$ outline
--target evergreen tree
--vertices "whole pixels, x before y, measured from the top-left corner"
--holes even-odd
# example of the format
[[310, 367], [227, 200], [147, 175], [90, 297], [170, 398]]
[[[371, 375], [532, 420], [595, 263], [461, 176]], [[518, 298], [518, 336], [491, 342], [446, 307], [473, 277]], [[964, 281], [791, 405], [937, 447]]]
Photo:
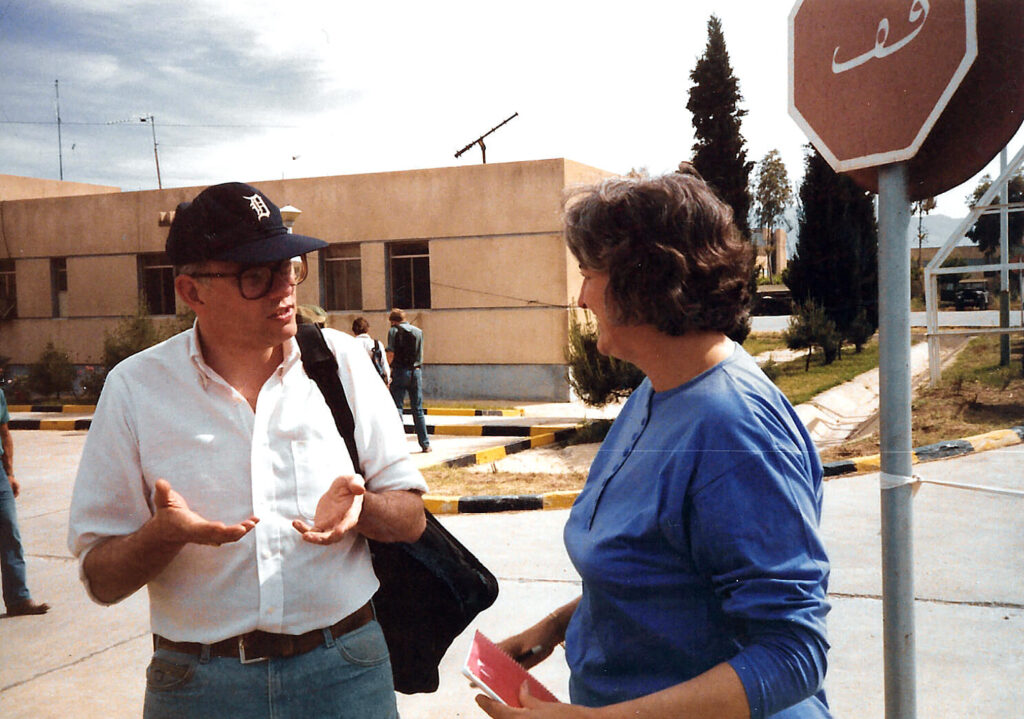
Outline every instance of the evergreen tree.
[[567, 365], [567, 380], [572, 388], [585, 404], [598, 407], [629, 395], [644, 379], [643, 372], [630, 363], [611, 356], [601, 354], [597, 349], [599, 331], [589, 312], [585, 312], [583, 322], [579, 321], [574, 311], [569, 313], [569, 343], [565, 350]]
[[745, 142], [740, 132], [741, 119], [748, 113], [738, 106], [742, 100], [738, 81], [731, 68], [720, 19], [712, 14], [708, 22], [708, 38], [705, 51], [689, 75], [694, 85], [690, 88], [687, 109], [692, 113], [695, 138], [692, 163], [708, 183], [734, 211], [734, 220], [743, 237], [750, 236], [748, 217], [751, 201], [748, 185], [753, 163], [746, 160]]
[[[1000, 250], [1000, 219], [998, 213], [982, 215], [966, 234], [967, 238], [975, 242], [982, 253], [988, 258], [998, 258]], [[1011, 256], [1024, 244], [1024, 213], [1020, 212], [1009, 212], [1008, 242]], [[1009, 177], [1009, 203], [1024, 202], [1024, 170]], [[974, 191], [967, 199], [969, 205], [973, 207], [992, 184], [992, 178], [987, 174], [982, 177]], [[998, 194], [991, 202], [999, 203]]]
[[788, 224], [784, 217], [785, 212], [791, 204], [793, 195], [785, 165], [777, 149], [771, 149], [758, 164], [754, 202], [754, 213], [760, 228], [767, 231], [765, 239], [769, 276], [773, 276], [777, 270], [775, 263], [775, 239], [774, 232], [776, 227]]
[[798, 213], [799, 237], [795, 256], [789, 263], [784, 279], [792, 294], [795, 303], [801, 304], [811, 300], [823, 308], [843, 338], [863, 341], [864, 333], [872, 334], [878, 323], [877, 284], [877, 230], [871, 193], [864, 191], [846, 176], [837, 174], [817, 151], [811, 148], [805, 158], [805, 174], [799, 190], [800, 209]]

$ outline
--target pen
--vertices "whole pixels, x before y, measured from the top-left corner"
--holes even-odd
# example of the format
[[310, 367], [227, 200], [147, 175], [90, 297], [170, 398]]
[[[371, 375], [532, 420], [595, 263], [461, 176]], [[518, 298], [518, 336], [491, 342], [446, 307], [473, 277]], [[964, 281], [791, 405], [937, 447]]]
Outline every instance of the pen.
[[522, 662], [526, 660], [531, 657], [541, 653], [544, 649], [543, 645], [538, 644], [533, 647], [526, 652], [517, 656], [516, 659], [517, 662]]

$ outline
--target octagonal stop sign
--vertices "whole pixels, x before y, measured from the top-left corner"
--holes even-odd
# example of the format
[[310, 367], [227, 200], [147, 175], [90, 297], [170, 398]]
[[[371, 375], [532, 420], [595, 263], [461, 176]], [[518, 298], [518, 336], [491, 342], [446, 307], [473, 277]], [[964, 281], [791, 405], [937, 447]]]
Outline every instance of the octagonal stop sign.
[[877, 192], [877, 166], [906, 161], [910, 200], [934, 196], [962, 183], [982, 169], [1013, 136], [1024, 118], [1024, 17], [1019, 0], [845, 0], [798, 0], [789, 17], [789, 112], [835, 170], [847, 173], [860, 185]]

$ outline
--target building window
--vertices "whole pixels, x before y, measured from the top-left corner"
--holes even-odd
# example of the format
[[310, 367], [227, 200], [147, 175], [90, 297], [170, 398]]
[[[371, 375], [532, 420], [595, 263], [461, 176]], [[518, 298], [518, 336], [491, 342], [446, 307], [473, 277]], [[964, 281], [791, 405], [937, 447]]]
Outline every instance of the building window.
[[17, 311], [15, 273], [15, 261], [11, 259], [0, 260], [0, 320], [17, 318]]
[[68, 288], [67, 275], [67, 262], [66, 258], [50, 258], [52, 317], [67, 317], [67, 292]]
[[140, 295], [149, 315], [172, 315], [176, 313], [173, 267], [165, 252], [139, 255], [139, 266], [138, 270]]
[[325, 310], [358, 310], [362, 308], [361, 267], [359, 243], [349, 244], [333, 244], [321, 251], [323, 286], [323, 306]]
[[429, 246], [427, 242], [406, 242], [388, 244], [389, 280], [390, 284], [391, 306], [406, 309], [425, 309], [431, 307], [429, 253]]

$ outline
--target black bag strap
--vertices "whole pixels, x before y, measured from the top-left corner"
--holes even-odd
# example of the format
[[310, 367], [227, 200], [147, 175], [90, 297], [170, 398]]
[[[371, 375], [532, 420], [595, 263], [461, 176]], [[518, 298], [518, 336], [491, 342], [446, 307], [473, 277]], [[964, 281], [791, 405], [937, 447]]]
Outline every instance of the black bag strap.
[[362, 472], [354, 437], [354, 418], [339, 376], [337, 360], [328, 346], [318, 325], [310, 323], [299, 323], [296, 337], [300, 350], [303, 367], [309, 377], [316, 383], [333, 415], [339, 433], [345, 441], [354, 469], [358, 472]]

